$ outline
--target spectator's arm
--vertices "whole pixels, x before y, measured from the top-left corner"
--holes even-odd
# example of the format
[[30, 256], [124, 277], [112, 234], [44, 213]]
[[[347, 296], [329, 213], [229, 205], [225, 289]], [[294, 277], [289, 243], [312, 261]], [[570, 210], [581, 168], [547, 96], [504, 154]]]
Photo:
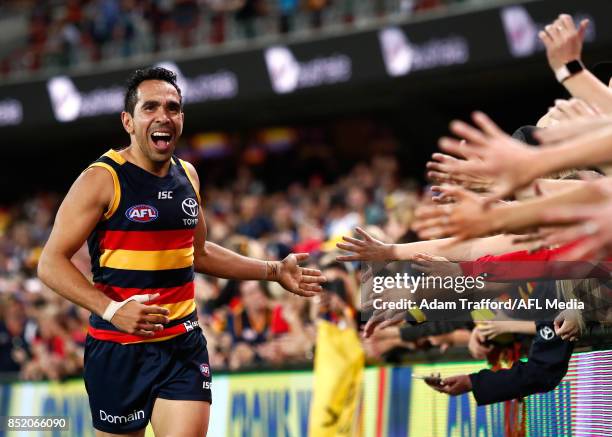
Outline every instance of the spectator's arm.
[[[546, 48], [547, 56], [550, 67], [555, 72], [569, 62], [581, 60], [584, 37], [589, 21], [584, 19], [577, 29], [571, 16], [566, 14], [561, 14], [556, 20], [538, 34]], [[607, 113], [612, 113], [612, 90], [602, 83], [591, 73], [585, 69], [562, 82], [565, 88], [573, 95], [597, 107]]]

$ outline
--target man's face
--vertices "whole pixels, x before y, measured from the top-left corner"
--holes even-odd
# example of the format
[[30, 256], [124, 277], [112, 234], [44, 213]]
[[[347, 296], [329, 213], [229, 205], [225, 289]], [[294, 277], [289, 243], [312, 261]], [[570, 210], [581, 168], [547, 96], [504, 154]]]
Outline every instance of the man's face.
[[177, 90], [169, 83], [159, 80], [146, 80], [139, 85], [137, 91], [137, 100], [133, 116], [127, 114], [124, 119], [124, 125], [129, 134], [135, 137], [137, 145], [143, 154], [153, 162], [164, 162], [169, 160], [175, 149], [178, 139], [182, 132], [184, 116], [181, 107], [181, 101]]

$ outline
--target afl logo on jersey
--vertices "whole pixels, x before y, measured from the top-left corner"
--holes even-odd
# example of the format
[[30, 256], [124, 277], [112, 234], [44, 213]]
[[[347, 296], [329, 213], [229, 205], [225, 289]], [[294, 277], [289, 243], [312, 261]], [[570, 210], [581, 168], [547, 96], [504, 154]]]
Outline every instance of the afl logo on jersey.
[[127, 210], [125, 214], [127, 218], [131, 221], [140, 223], [144, 223], [153, 221], [158, 218], [158, 213], [157, 209], [149, 205], [142, 204], [138, 205], [134, 205]]

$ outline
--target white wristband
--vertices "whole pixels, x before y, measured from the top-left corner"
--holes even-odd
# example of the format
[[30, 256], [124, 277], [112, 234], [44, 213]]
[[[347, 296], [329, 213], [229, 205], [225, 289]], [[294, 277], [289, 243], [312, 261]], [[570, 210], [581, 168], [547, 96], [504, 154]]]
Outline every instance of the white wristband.
[[153, 295], [149, 294], [142, 295], [135, 295], [128, 298], [123, 301], [118, 302], [116, 301], [111, 301], [103, 313], [102, 318], [107, 321], [110, 322], [117, 311], [126, 304], [131, 301], [136, 301], [140, 303], [144, 303], [149, 301]]

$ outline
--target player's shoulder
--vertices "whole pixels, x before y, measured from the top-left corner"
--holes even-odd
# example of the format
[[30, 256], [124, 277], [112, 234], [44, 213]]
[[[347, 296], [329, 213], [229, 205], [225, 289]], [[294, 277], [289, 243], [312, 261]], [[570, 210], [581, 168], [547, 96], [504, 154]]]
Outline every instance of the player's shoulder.
[[112, 175], [112, 170], [105, 166], [89, 166], [77, 177], [71, 189], [74, 195], [85, 198], [93, 203], [108, 204], [114, 196], [116, 175]]
[[194, 166], [194, 165], [187, 161], [177, 158], [179, 161], [183, 166], [188, 174], [192, 179], [194, 181], [199, 184], [199, 178], [197, 172], [197, 171]]

